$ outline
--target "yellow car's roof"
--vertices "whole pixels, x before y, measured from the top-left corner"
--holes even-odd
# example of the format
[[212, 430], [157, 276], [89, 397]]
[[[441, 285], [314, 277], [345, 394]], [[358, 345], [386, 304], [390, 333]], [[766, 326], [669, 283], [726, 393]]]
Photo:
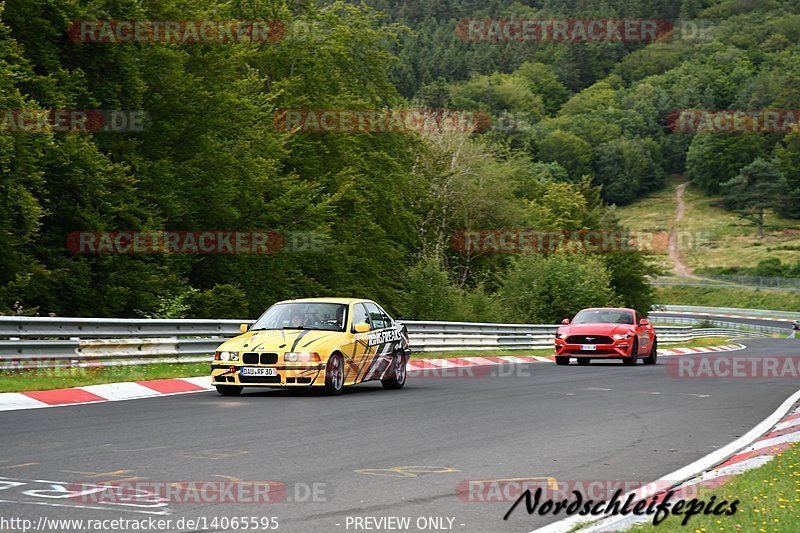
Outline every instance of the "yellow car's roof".
[[367, 299], [361, 298], [350, 298], [333, 297], [329, 298], [307, 298], [288, 300], [276, 303], [303, 302], [323, 302], [327, 303], [348, 304], [356, 302], [371, 301]]

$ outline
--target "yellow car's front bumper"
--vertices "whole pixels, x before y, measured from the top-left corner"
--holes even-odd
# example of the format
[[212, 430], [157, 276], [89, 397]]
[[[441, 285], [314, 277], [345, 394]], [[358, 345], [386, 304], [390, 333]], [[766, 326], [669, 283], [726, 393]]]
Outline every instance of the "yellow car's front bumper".
[[277, 371], [275, 376], [241, 376], [241, 367], [250, 365], [237, 365], [227, 364], [215, 361], [211, 366], [212, 385], [252, 386], [265, 387], [308, 386], [323, 386], [325, 382], [325, 363], [316, 362], [312, 363], [291, 363], [271, 365], [252, 365], [256, 368], [273, 368]]

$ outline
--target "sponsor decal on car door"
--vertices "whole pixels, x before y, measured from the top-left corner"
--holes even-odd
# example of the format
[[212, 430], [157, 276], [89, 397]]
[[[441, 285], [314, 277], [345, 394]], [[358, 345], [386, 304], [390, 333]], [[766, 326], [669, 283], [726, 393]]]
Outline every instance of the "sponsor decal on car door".
[[[369, 338], [371, 331], [361, 333], [354, 333], [352, 343], [344, 350], [346, 353], [345, 384], [352, 384], [359, 383], [362, 379], [362, 370], [363, 366], [367, 360], [371, 359], [370, 353]], [[365, 323], [371, 327], [368, 313], [362, 302], [353, 304], [353, 314], [352, 325]]]
[[363, 380], [376, 379], [381, 378], [390, 366], [394, 351], [393, 349], [397, 342], [399, 334], [388, 315], [372, 302], [367, 302], [365, 305], [369, 313], [373, 329], [369, 334], [368, 341], [371, 357], [366, 361], [362, 370]]

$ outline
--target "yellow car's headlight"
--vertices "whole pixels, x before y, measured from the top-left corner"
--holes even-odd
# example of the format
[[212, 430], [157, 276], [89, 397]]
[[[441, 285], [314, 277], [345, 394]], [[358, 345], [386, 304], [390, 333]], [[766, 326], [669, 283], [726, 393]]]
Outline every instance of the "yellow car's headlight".
[[220, 360], [223, 361], [238, 361], [239, 357], [238, 352], [233, 352], [224, 351], [220, 352]]
[[318, 353], [314, 352], [288, 352], [284, 354], [284, 362], [320, 362], [321, 359]]

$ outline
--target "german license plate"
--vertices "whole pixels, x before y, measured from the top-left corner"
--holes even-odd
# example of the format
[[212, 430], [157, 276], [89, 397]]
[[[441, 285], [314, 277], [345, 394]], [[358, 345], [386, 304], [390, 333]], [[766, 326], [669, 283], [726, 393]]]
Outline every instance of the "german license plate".
[[246, 376], [253, 376], [270, 377], [277, 376], [277, 368], [261, 367], [243, 367], [240, 372], [241, 375]]
[[596, 345], [592, 344], [583, 344], [579, 346], [582, 351], [596, 351]]

